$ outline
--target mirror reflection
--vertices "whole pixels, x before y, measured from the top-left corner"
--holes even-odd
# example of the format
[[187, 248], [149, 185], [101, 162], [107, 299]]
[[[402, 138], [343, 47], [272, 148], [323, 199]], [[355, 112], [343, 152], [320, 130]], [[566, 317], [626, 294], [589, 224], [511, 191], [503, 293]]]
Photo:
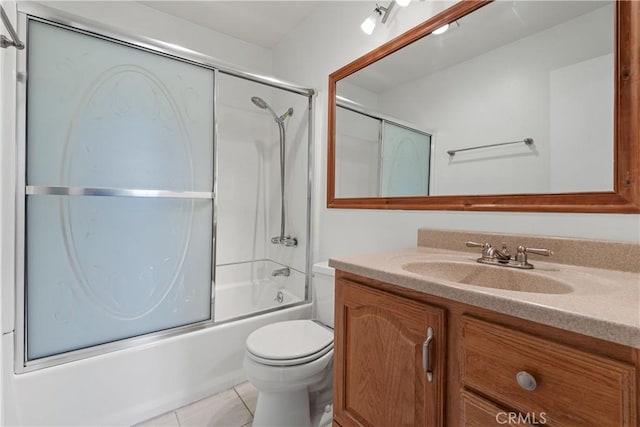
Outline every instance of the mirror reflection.
[[495, 1], [451, 23], [447, 31], [427, 36], [337, 82], [336, 88], [335, 147], [335, 194], [336, 198], [485, 194], [556, 193], [612, 190], [614, 174], [614, 1], [533, 1], [503, 2]]

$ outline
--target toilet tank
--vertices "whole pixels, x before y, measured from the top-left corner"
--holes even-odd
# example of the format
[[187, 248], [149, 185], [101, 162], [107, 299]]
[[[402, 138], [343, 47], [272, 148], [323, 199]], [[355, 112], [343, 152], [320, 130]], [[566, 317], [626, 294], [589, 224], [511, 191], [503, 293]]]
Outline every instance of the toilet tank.
[[334, 268], [328, 266], [328, 261], [313, 264], [313, 277], [312, 281], [313, 289], [313, 299], [315, 306], [315, 318], [325, 324], [333, 328], [334, 324], [335, 272]]

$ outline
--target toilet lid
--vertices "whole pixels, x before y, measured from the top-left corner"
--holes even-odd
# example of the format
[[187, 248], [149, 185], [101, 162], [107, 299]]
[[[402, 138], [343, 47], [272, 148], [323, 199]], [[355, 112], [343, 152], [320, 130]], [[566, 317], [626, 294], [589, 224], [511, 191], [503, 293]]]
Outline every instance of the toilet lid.
[[260, 328], [249, 335], [246, 342], [247, 350], [254, 355], [262, 359], [275, 360], [288, 360], [305, 358], [328, 349], [333, 344], [333, 335], [332, 331], [310, 320], [294, 320], [274, 323]]

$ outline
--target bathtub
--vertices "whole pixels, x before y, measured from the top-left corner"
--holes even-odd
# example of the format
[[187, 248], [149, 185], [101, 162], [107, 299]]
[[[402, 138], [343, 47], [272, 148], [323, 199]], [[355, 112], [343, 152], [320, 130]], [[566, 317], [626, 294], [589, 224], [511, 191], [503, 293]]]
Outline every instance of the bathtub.
[[[3, 334], [5, 396], [4, 421], [7, 425], [62, 425], [66, 426], [105, 425], [132, 425], [228, 388], [246, 379], [242, 365], [245, 341], [249, 334], [261, 326], [284, 320], [307, 319], [311, 317], [311, 303], [304, 303], [305, 275], [292, 269], [290, 277], [271, 277], [271, 271], [284, 266], [263, 260], [242, 266], [222, 266], [216, 271], [215, 304], [215, 320], [222, 323], [187, 333], [60, 365], [14, 376], [11, 364], [13, 349], [13, 333]], [[282, 292], [283, 303], [276, 302], [278, 292]]]
[[270, 260], [258, 260], [247, 262], [217, 266], [216, 275], [216, 280], [213, 292], [214, 303], [214, 317], [216, 322], [223, 322], [253, 314], [288, 306], [303, 302], [305, 294], [305, 274], [290, 267], [290, 276], [273, 276], [271, 272], [287, 267]]

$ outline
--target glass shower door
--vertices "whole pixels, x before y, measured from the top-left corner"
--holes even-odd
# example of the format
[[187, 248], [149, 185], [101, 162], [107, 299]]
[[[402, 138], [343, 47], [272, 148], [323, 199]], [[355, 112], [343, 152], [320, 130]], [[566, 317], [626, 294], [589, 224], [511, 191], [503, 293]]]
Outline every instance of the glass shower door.
[[213, 241], [213, 109], [214, 73], [211, 69], [32, 19], [28, 27], [28, 87], [27, 100], [25, 254], [25, 362], [122, 339], [213, 319], [211, 301]]
[[338, 105], [336, 109], [336, 128], [335, 132], [336, 146], [335, 189], [337, 197], [376, 197], [380, 196], [381, 156], [381, 120], [377, 118], [342, 107]]
[[389, 122], [384, 119], [383, 124], [382, 148], [383, 156], [382, 164], [381, 195], [385, 197], [410, 196], [424, 196], [429, 194], [430, 155], [431, 147], [431, 135]]

